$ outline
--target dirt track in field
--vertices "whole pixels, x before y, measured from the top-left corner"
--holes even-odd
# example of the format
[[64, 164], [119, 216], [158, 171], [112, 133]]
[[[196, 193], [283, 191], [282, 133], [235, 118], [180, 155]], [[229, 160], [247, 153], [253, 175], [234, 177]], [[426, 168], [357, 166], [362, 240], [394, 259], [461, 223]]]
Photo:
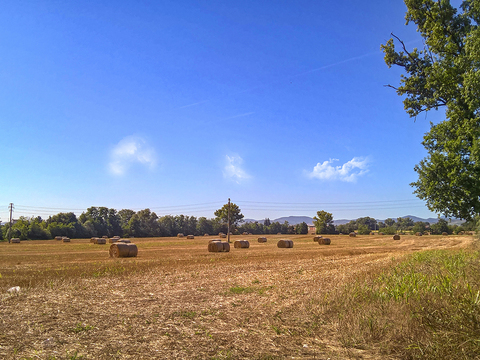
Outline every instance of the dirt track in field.
[[[11, 359], [37, 358], [42, 359], [69, 359], [73, 358], [94, 359], [255, 359], [294, 358], [311, 359], [376, 358], [376, 354], [360, 350], [346, 350], [336, 341], [335, 324], [322, 323], [321, 309], [338, 287], [369, 272], [377, 272], [408, 253], [428, 249], [467, 248], [473, 237], [405, 236], [394, 242], [390, 236], [330, 236], [333, 244], [323, 247], [312, 241], [312, 236], [269, 236], [266, 244], [257, 243], [255, 236], [237, 236], [232, 239], [249, 239], [251, 244], [249, 249], [233, 249], [228, 253], [207, 253], [208, 236], [187, 240], [173, 238], [135, 239], [139, 252], [138, 258], [108, 259], [108, 246], [88, 244], [88, 240], [74, 240], [69, 244], [47, 241], [0, 245], [0, 358]], [[293, 249], [278, 249], [275, 242], [281, 238], [291, 238], [295, 244]], [[22, 287], [19, 293], [7, 294], [6, 289], [18, 285]]]

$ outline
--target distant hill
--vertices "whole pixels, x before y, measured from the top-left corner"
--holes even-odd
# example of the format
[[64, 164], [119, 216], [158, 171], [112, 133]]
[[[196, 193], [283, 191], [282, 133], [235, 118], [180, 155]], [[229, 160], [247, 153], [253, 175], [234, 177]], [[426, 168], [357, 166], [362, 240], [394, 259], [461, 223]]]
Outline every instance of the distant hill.
[[[283, 224], [286, 220], [291, 225], [295, 225], [304, 222], [308, 224], [313, 224], [313, 218], [305, 216], [289, 216], [287, 217], [282, 217], [275, 219], [270, 219], [271, 222], [278, 222]], [[253, 222], [264, 223], [264, 220], [244, 219], [245, 222]]]
[[[286, 217], [282, 217], [275, 219], [271, 220], [271, 222], [278, 222], [283, 223], [287, 220], [290, 225], [295, 225], [304, 222], [310, 225], [314, 224], [313, 223], [313, 218], [306, 216], [290, 216]], [[438, 218], [428, 218], [426, 219], [411, 215], [407, 215], [405, 216], [401, 216], [401, 218], [409, 218], [416, 222], [427, 222], [431, 224], [434, 224], [438, 222]], [[453, 224], [459, 225], [465, 222], [464, 220], [456, 219], [446, 219], [450, 224], [455, 225]], [[334, 221], [334, 226], [345, 224], [352, 220], [346, 219], [339, 219]], [[264, 220], [244, 219], [245, 222], [257, 222], [263, 224]], [[379, 222], [383, 222], [386, 220], [375, 219]], [[395, 220], [398, 218], [392, 218]]]

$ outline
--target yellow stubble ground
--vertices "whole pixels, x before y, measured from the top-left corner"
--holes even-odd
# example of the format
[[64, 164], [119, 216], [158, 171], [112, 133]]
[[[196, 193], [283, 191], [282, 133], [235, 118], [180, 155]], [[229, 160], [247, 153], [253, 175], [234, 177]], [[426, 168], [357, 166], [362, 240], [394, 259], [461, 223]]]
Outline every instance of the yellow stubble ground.
[[[137, 258], [110, 259], [108, 255], [109, 245], [93, 245], [86, 239], [72, 239], [71, 244], [54, 241], [23, 241], [19, 244], [0, 243], [0, 358], [82, 359], [111, 359], [176, 358], [221, 359], [346, 358], [377, 358], [377, 354], [359, 349], [344, 349], [337, 340], [334, 324], [322, 321], [321, 315], [328, 301], [342, 301], [335, 297], [335, 291], [353, 279], [381, 270], [409, 253], [426, 249], [465, 248], [472, 242], [472, 236], [402, 236], [400, 241], [393, 241], [391, 236], [369, 235], [354, 237], [330, 234], [331, 245], [320, 245], [313, 241], [313, 235], [266, 235], [268, 243], [257, 243], [257, 236], [232, 236], [230, 240], [245, 239], [250, 241], [250, 249], [235, 249], [232, 245], [230, 253], [208, 253], [207, 242], [216, 236], [198, 237], [192, 240], [173, 238], [132, 238], [139, 250]], [[290, 249], [277, 249], [277, 240], [286, 238], [294, 240], [294, 247]], [[12, 286], [20, 286], [20, 292], [7, 293]]]

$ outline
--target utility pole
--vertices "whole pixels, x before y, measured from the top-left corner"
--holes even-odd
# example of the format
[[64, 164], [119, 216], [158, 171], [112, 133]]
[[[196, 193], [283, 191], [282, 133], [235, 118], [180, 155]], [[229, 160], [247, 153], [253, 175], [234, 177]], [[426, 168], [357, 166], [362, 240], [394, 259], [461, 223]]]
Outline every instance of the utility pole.
[[228, 237], [228, 243], [230, 243], [230, 197], [228, 200], [228, 231], [227, 229]]
[[13, 219], [12, 215], [13, 211], [13, 203], [10, 203], [10, 210], [9, 229], [7, 237], [8, 237], [8, 241], [10, 244], [11, 236], [11, 231], [13, 223]]

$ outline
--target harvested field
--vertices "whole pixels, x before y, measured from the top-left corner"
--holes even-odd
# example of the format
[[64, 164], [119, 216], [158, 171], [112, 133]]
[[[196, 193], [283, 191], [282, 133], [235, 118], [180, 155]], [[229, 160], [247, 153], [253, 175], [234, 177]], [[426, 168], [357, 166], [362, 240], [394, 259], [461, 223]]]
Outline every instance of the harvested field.
[[[77, 239], [67, 246], [55, 241], [23, 241], [21, 246], [11, 246], [7, 243], [0, 243], [0, 359], [38, 358], [43, 359], [81, 358], [86, 359], [282, 359], [286, 358], [319, 359], [389, 359], [377, 349], [360, 348], [343, 343], [335, 323], [322, 320], [321, 314], [329, 304], [324, 299], [334, 296], [337, 290], [355, 279], [378, 272], [414, 252], [431, 249], [460, 249], [470, 247], [474, 240], [472, 236], [434, 236], [422, 237], [402, 235], [401, 240], [393, 241], [391, 236], [331, 235], [331, 246], [323, 247], [312, 241], [311, 235], [289, 235], [296, 245], [287, 251], [277, 248], [277, 241], [286, 235], [269, 235], [272, 241], [259, 244], [256, 236], [231, 236], [251, 241], [249, 251], [233, 248], [227, 253], [212, 253], [207, 250], [209, 240], [216, 237], [204, 237], [191, 240], [184, 238], [135, 238], [139, 256], [132, 258], [110, 258], [108, 247], [95, 246], [87, 239]], [[7, 289], [20, 285], [20, 292], [7, 293]]]

